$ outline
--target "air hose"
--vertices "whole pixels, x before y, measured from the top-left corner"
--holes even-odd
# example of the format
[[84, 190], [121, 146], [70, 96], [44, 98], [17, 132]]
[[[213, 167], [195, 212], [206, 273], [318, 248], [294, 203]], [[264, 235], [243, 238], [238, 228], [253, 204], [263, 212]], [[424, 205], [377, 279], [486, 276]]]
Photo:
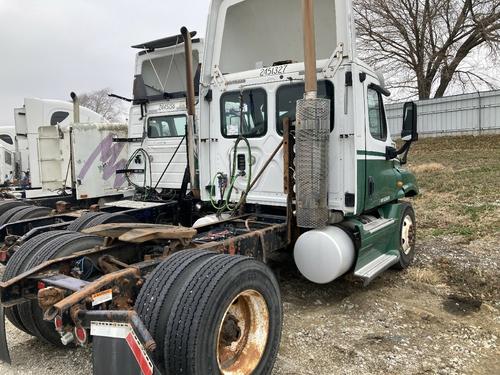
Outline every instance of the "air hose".
[[[230, 201], [235, 184], [240, 174], [237, 173], [237, 154], [238, 146], [241, 141], [244, 141], [247, 147], [248, 153], [248, 168], [247, 185], [243, 194], [247, 195], [250, 190], [252, 178], [252, 156], [250, 143], [246, 137], [239, 135], [235, 142], [233, 154], [233, 160], [231, 174], [227, 188], [221, 189], [221, 204], [217, 205], [212, 188], [210, 191], [210, 200], [212, 205], [218, 212], [229, 211], [234, 211], [239, 208], [240, 202], [232, 205]], [[217, 177], [225, 178], [225, 175], [221, 172], [217, 172], [212, 181], [212, 185], [215, 189]]]

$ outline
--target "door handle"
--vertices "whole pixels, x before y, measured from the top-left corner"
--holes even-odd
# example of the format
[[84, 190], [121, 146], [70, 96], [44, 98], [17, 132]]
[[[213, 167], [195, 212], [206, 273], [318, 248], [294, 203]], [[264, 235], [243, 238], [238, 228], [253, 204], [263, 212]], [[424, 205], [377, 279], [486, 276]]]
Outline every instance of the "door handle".
[[373, 177], [371, 176], [369, 176], [368, 181], [368, 192], [370, 197], [374, 194], [375, 188], [375, 182]]

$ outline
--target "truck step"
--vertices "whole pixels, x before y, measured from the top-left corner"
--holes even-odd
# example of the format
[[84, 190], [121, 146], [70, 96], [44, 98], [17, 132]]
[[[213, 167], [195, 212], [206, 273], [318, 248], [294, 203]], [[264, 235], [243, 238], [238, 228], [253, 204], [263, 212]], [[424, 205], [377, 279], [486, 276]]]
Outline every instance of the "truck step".
[[396, 255], [385, 254], [378, 257], [355, 272], [354, 275], [363, 279], [364, 279], [364, 286], [368, 285], [375, 277], [389, 268], [395, 264], [399, 261], [399, 257]]
[[376, 220], [375, 220], [363, 225], [363, 229], [371, 234], [372, 234], [393, 224], [396, 221], [393, 219], [380, 218]]

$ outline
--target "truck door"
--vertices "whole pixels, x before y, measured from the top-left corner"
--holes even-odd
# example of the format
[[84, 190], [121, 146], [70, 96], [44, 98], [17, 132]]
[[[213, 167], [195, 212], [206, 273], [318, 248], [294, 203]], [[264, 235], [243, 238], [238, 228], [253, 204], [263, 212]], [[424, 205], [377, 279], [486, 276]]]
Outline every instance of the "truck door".
[[[173, 114], [151, 115], [146, 120], [146, 137], [144, 141], [143, 147], [149, 155], [151, 164], [146, 167], [151, 167], [152, 177], [152, 184], [153, 188], [158, 182], [158, 188], [179, 189], [181, 186], [187, 162], [186, 149], [186, 144], [184, 138], [187, 121], [186, 113]], [[159, 180], [171, 158], [172, 162], [160, 182]], [[145, 179], [149, 182], [149, 170]], [[177, 154], [172, 158], [177, 149]]]
[[393, 166], [393, 160], [386, 160], [386, 147], [392, 144], [388, 131], [383, 101], [382, 89], [378, 86], [376, 82], [368, 76], [365, 82], [364, 88], [365, 102], [365, 150], [363, 151], [365, 158], [365, 205], [364, 210], [366, 211], [382, 205], [395, 199], [396, 191], [396, 175]]
[[[281, 136], [270, 128], [272, 113], [268, 104], [269, 95], [264, 88], [256, 87], [251, 87], [240, 91], [230, 91], [222, 93], [219, 97], [214, 96], [212, 110], [216, 119], [212, 124], [212, 134], [221, 135], [216, 142], [211, 144], [211, 162], [213, 166], [211, 180], [216, 172], [223, 172], [231, 176], [233, 163], [235, 142], [239, 135], [243, 135], [248, 141], [250, 145], [250, 155], [245, 141], [239, 142], [237, 152], [237, 167], [244, 172], [234, 182], [233, 200], [237, 199], [246, 188], [248, 179], [252, 179], [260, 170], [281, 141]], [[283, 173], [281, 152], [268, 166], [247, 198], [248, 202], [267, 203], [273, 205], [286, 205], [286, 198], [283, 193]]]

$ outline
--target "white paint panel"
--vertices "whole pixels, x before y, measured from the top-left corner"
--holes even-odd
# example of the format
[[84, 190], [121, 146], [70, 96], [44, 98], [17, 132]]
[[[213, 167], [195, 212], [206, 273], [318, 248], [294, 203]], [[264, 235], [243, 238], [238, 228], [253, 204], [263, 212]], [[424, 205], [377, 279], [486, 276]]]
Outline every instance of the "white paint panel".
[[127, 192], [129, 188], [125, 178], [124, 174], [117, 174], [116, 170], [125, 168], [128, 155], [128, 144], [121, 142], [113, 142], [113, 138], [127, 138], [127, 126], [124, 124], [79, 124], [73, 127], [73, 144], [75, 159], [75, 171], [77, 182], [77, 197], [81, 199], [86, 198], [109, 196]]

